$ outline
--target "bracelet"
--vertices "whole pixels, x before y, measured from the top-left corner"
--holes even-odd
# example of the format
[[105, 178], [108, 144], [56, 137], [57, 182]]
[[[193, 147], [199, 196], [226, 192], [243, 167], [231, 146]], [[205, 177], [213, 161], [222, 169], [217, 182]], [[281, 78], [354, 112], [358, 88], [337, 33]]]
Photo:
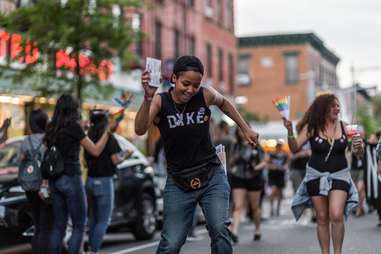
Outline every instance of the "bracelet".
[[288, 135], [288, 138], [291, 139], [295, 139], [295, 137], [292, 133], [292, 135]]

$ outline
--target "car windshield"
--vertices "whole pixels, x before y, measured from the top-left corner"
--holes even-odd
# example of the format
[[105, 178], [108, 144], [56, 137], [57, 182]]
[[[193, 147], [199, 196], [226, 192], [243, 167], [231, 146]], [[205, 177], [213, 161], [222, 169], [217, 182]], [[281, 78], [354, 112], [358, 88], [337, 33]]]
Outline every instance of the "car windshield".
[[18, 142], [14, 143], [8, 144], [0, 150], [0, 183], [3, 183], [16, 178], [17, 176], [18, 171], [19, 155], [19, 151], [20, 143]]

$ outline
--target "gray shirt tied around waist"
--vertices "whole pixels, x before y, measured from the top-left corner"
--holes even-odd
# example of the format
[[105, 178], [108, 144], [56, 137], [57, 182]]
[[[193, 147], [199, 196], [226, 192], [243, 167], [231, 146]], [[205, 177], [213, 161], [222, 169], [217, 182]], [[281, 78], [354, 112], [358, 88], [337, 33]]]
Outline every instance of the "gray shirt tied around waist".
[[352, 209], [356, 208], [358, 205], [358, 193], [355, 185], [351, 177], [350, 168], [346, 168], [339, 171], [333, 173], [327, 172], [321, 172], [307, 165], [306, 175], [298, 189], [293, 199], [291, 208], [295, 218], [297, 220], [300, 218], [306, 208], [312, 208], [313, 206], [311, 198], [308, 194], [307, 189], [306, 183], [313, 180], [320, 178], [319, 195], [328, 196], [329, 192], [332, 188], [332, 180], [339, 180], [347, 182], [350, 186], [345, 206], [344, 214], [346, 219], [348, 217]]

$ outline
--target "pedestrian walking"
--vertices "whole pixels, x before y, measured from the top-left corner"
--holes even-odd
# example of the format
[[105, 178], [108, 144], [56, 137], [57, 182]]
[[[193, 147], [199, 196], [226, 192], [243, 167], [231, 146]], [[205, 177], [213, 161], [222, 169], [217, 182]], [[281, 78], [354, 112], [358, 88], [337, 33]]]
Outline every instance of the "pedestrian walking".
[[[113, 177], [116, 172], [116, 165], [123, 161], [127, 155], [132, 154], [128, 151], [122, 152], [117, 141], [113, 135], [110, 135], [104, 148], [99, 156], [94, 156], [85, 150], [85, 158], [88, 170], [88, 175], [86, 183], [86, 190], [89, 207], [89, 254], [97, 254], [100, 248], [109, 223], [111, 219], [112, 212], [114, 204], [114, 188]], [[108, 125], [108, 112], [101, 110], [92, 110], [90, 113], [90, 127], [88, 132], [88, 136], [93, 143], [97, 142], [106, 130]]]
[[[296, 220], [300, 217], [306, 207], [313, 205], [316, 212], [317, 222], [317, 234], [322, 254], [328, 254], [330, 251], [330, 240], [332, 236], [334, 254], [342, 254], [342, 246], [344, 238], [344, 213], [347, 217], [350, 212], [358, 203], [358, 197], [356, 189], [350, 174], [350, 171], [345, 152], [348, 147], [348, 138], [346, 134], [345, 124], [339, 119], [340, 107], [337, 97], [333, 94], [324, 94], [317, 97], [310, 106], [302, 119], [296, 126], [300, 133], [296, 138], [293, 131], [292, 122], [283, 117], [284, 125], [288, 132], [288, 142], [290, 149], [293, 153], [298, 152], [304, 143], [310, 142], [312, 154], [307, 166], [306, 176], [299, 188], [293, 200], [292, 207]], [[363, 155], [363, 143], [360, 136], [354, 136], [352, 139], [352, 152], [359, 156]]]
[[40, 162], [46, 149], [43, 141], [48, 121], [48, 115], [41, 109], [31, 110], [29, 117], [28, 124], [31, 135], [26, 136], [21, 146], [21, 162], [19, 170], [19, 175], [24, 169], [22, 168], [27, 166], [28, 176], [32, 176], [34, 174], [36, 178], [31, 177], [28, 179], [24, 179], [25, 175], [19, 177], [20, 186], [24, 186], [26, 196], [31, 208], [34, 229], [34, 233], [32, 239], [32, 254], [48, 253], [48, 249], [53, 220], [53, 213], [51, 205], [48, 199], [48, 179], [42, 179], [41, 169], [36, 164], [30, 163], [32, 160], [36, 159]]
[[290, 179], [293, 187], [294, 193], [295, 193], [302, 182], [305, 176], [307, 163], [308, 163], [311, 153], [309, 143], [306, 143], [301, 149], [301, 150], [296, 153], [291, 155], [290, 162]]
[[3, 122], [0, 128], [0, 148], [2, 148], [3, 147], [5, 143], [8, 138], [8, 130], [10, 126], [11, 122], [11, 118], [6, 118]]
[[[269, 153], [268, 164], [268, 183], [271, 188], [270, 201], [270, 212], [271, 216], [279, 216], [280, 214], [281, 202], [283, 198], [283, 190], [285, 187], [286, 168], [288, 161], [288, 154], [283, 151], [283, 141], [278, 140], [277, 145], [276, 143], [275, 151]], [[274, 202], [276, 206], [276, 208], [274, 212]]]
[[366, 148], [366, 157], [367, 167], [365, 181], [366, 190], [368, 203], [372, 206], [372, 208], [376, 209], [378, 216], [378, 227], [381, 227], [381, 164], [379, 154], [380, 156], [380, 151], [381, 131], [377, 131], [375, 136], [374, 134], [369, 136], [368, 141], [368, 145]]
[[59, 153], [64, 166], [62, 174], [48, 181], [51, 191], [54, 220], [50, 243], [50, 252], [56, 254], [61, 254], [62, 244], [69, 216], [70, 216], [73, 228], [71, 237], [68, 243], [68, 254], [76, 254], [80, 253], [81, 246], [85, 229], [87, 213], [85, 192], [81, 177], [79, 157], [80, 147], [84, 147], [86, 151], [95, 156], [99, 156], [102, 152], [108, 140], [109, 136], [107, 127], [95, 145], [90, 139], [89, 139], [80, 125], [80, 114], [78, 101], [70, 95], [62, 95], [57, 101], [51, 122], [48, 125], [46, 134], [44, 140], [48, 149], [54, 146]]
[[[364, 210], [366, 194], [365, 191], [364, 176], [364, 172], [366, 168], [367, 164], [366, 159], [367, 161], [366, 154], [359, 156], [352, 153], [351, 156], [351, 175], [357, 189], [359, 197], [359, 204], [356, 210], [355, 216], [358, 217], [365, 215], [365, 211]], [[361, 137], [364, 139], [364, 133], [365, 132], [361, 131]], [[367, 146], [365, 140], [364, 140], [364, 144], [365, 152]]]
[[232, 232], [232, 239], [234, 243], [238, 243], [238, 235], [242, 212], [244, 211], [246, 204], [250, 205], [250, 209], [255, 225], [255, 230], [253, 238], [255, 241], [260, 240], [261, 236], [260, 224], [261, 222], [261, 216], [260, 199], [262, 190], [264, 185], [264, 181], [262, 171], [266, 166], [265, 155], [259, 144], [255, 149], [247, 143], [241, 130], [237, 128], [235, 133], [236, 139], [231, 150], [231, 158], [229, 170], [228, 169], [229, 181], [232, 189], [233, 209], [232, 215], [233, 219], [233, 222], [230, 228]]
[[165, 92], [155, 95], [157, 88], [149, 86], [150, 75], [146, 70], [142, 75], [142, 85], [145, 93], [144, 99], [135, 119], [135, 132], [139, 135], [145, 134], [153, 122], [158, 127], [164, 144], [168, 176], [164, 192], [164, 220], [160, 243], [156, 253], [162, 254], [166, 253], [170, 254], [179, 253], [190, 229], [197, 204], [202, 208], [211, 240], [211, 254], [218, 254], [232, 253], [230, 233], [228, 229], [229, 219], [229, 199], [230, 189], [225, 172], [217, 155], [211, 140], [209, 126], [211, 114], [209, 106], [215, 105], [237, 123], [249, 143], [253, 145], [257, 144], [257, 134], [247, 125], [231, 102], [212, 88], [201, 86], [204, 70], [202, 63], [196, 56], [182, 56], [176, 60], [171, 79], [174, 87]]

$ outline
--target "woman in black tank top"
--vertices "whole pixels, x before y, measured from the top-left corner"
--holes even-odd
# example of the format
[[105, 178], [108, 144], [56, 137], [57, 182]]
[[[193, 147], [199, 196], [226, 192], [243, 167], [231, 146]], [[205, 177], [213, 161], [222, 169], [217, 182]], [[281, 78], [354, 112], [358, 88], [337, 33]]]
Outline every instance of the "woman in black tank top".
[[[294, 153], [300, 150], [303, 144], [310, 142], [312, 154], [307, 166], [307, 171], [305, 181], [307, 186], [300, 186], [306, 188], [311, 199], [316, 212], [318, 230], [317, 232], [322, 254], [328, 254], [330, 246], [330, 234], [333, 241], [334, 254], [341, 254], [344, 235], [344, 213], [348, 201], [352, 195], [348, 188], [354, 187], [348, 167], [345, 153], [348, 146], [348, 141], [345, 128], [345, 124], [339, 120], [340, 106], [337, 97], [333, 94], [324, 94], [317, 97], [306, 112], [302, 120], [298, 123], [297, 127], [299, 135], [295, 139], [291, 121], [283, 118], [284, 124], [288, 131], [288, 143], [291, 151]], [[352, 151], [360, 157], [363, 153], [363, 145], [361, 137], [355, 136], [352, 141]], [[326, 195], [323, 188], [328, 175], [332, 178], [331, 187]], [[314, 179], [309, 182], [309, 178]]]
[[236, 122], [241, 129], [246, 140], [252, 145], [256, 145], [258, 135], [248, 126], [230, 101], [210, 87], [200, 87], [204, 71], [203, 65], [197, 57], [191, 56], [183, 56], [176, 60], [171, 81], [175, 86], [167, 92], [155, 95], [157, 88], [149, 86], [149, 74], [146, 70], [142, 76], [142, 83], [145, 94], [143, 102], [135, 118], [135, 133], [142, 136], [153, 123], [158, 127], [163, 141], [168, 169], [168, 176], [164, 192], [164, 222], [161, 240], [156, 253], [179, 253], [193, 221], [193, 214], [198, 203], [202, 207], [208, 226], [209, 234], [212, 240], [212, 254], [223, 253], [232, 253], [231, 238], [227, 227], [229, 223], [229, 201], [230, 189], [225, 172], [218, 160], [209, 134], [210, 113], [209, 106], [214, 105]]

